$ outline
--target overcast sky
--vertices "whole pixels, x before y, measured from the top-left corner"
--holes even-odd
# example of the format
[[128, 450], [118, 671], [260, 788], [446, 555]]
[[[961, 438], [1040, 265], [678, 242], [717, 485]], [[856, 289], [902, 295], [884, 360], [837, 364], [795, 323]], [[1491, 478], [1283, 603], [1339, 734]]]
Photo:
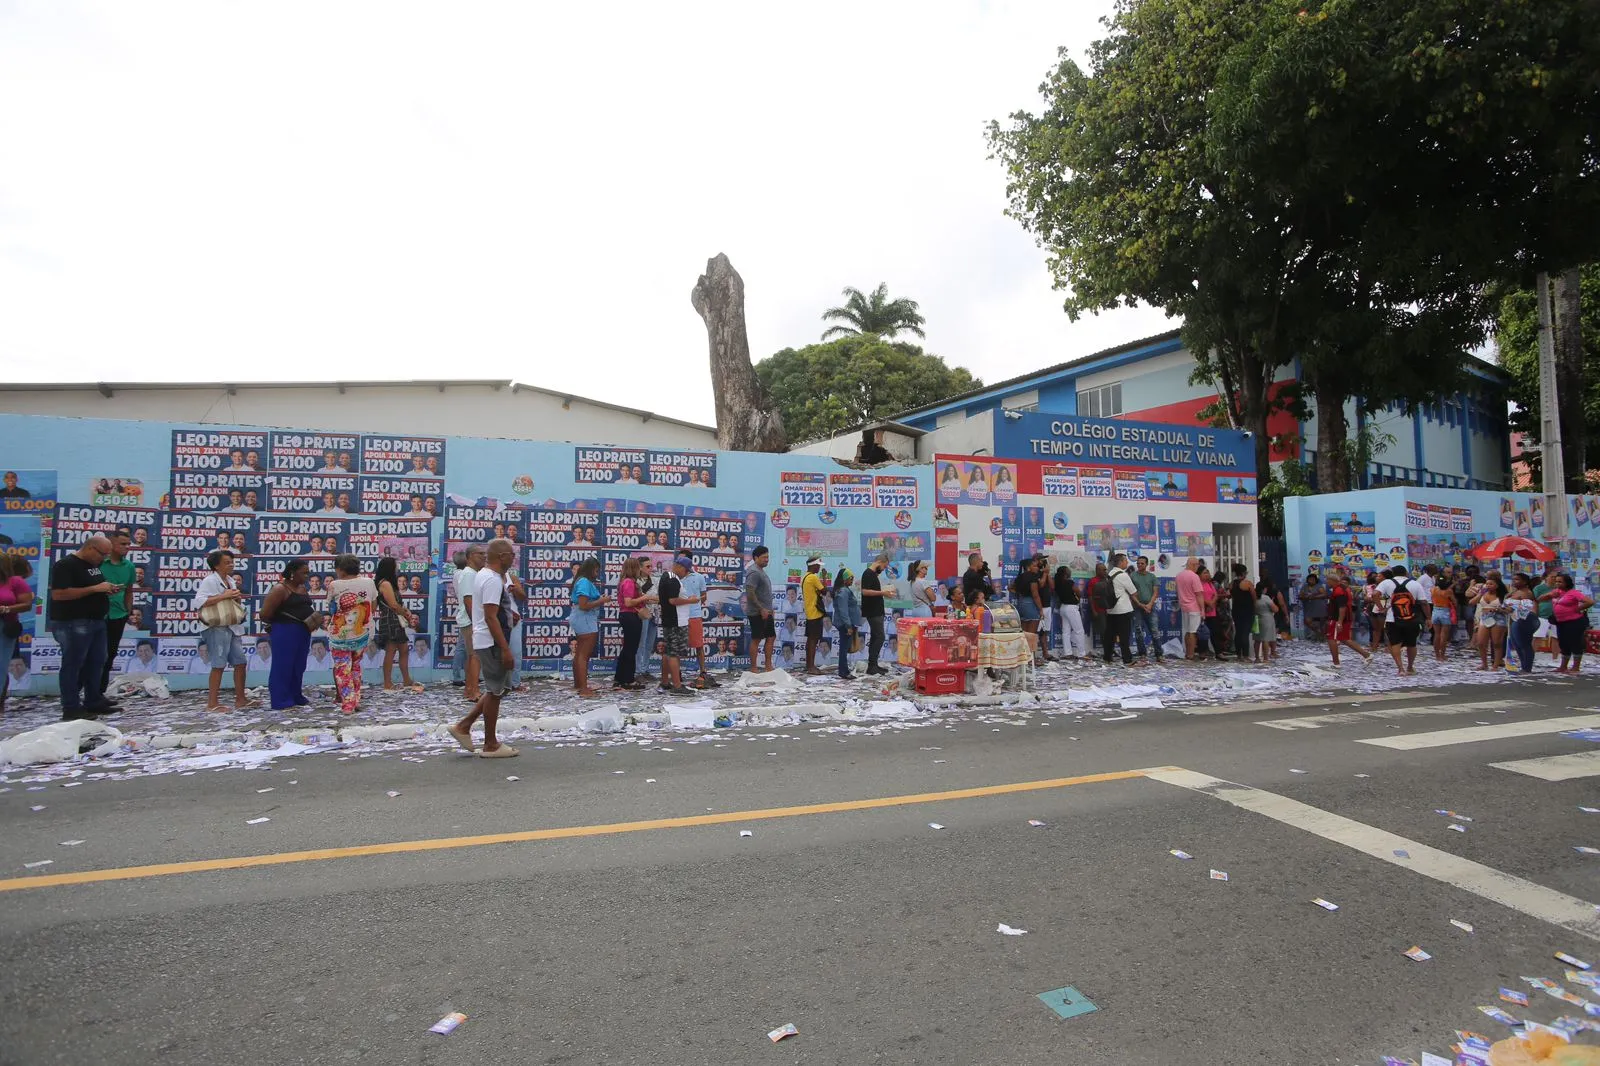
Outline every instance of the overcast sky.
[[845, 284], [920, 300], [931, 350], [993, 382], [1173, 326], [1159, 311], [1138, 308], [1069, 324], [1033, 239], [1004, 216], [1004, 171], [986, 156], [984, 121], [1037, 105], [1037, 88], [1062, 44], [1082, 54], [1111, 0], [1062, 0], [661, 4], [237, 2], [0, 0], [0, 365], [7, 380], [239, 380], [508, 377], [700, 421], [713, 420], [705, 334], [687, 296], [709, 256], [725, 251], [744, 277], [753, 357], [816, 341]]

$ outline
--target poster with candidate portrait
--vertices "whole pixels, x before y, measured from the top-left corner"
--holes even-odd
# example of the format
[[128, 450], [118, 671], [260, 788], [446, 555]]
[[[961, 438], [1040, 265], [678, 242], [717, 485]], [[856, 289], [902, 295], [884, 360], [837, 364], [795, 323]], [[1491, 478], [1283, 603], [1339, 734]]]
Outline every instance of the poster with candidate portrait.
[[356, 515], [362, 512], [360, 489], [361, 480], [352, 475], [336, 474], [273, 474], [268, 479], [268, 510], [280, 513], [326, 515]]
[[124, 528], [130, 531], [133, 546], [137, 548], [158, 547], [162, 512], [154, 508], [108, 507], [78, 503], [59, 503], [52, 524], [52, 544], [57, 547], [75, 549], [91, 536]]
[[432, 518], [441, 516], [444, 495], [442, 479], [409, 476], [399, 477], [369, 477], [360, 479], [359, 499], [362, 515], [376, 517]]
[[184, 512], [170, 511], [163, 514], [158, 537], [154, 547], [161, 551], [204, 552], [227, 550], [237, 555], [250, 555], [256, 552], [256, 519], [255, 515], [215, 512]]
[[0, 514], [0, 554], [11, 560], [25, 560], [32, 573], [25, 579], [34, 596], [34, 608], [18, 615], [23, 627], [23, 634], [18, 638], [17, 651], [23, 659], [27, 659], [37, 627], [36, 622], [38, 608], [43, 602], [40, 597], [40, 576], [43, 571], [42, 561], [43, 547], [43, 519], [37, 514]]
[[236, 428], [219, 430], [176, 430], [172, 432], [171, 467], [173, 471], [205, 471], [239, 473], [264, 473], [270, 468], [270, 432], [266, 430]]
[[25, 514], [39, 514], [47, 518], [54, 509], [58, 499], [57, 471], [51, 470], [17, 469], [7, 467], [0, 471], [0, 514], [8, 515]]
[[780, 503], [782, 507], [820, 508], [827, 505], [827, 476], [821, 472], [805, 472], [785, 471], [780, 473]]
[[275, 431], [270, 434], [268, 470], [275, 473], [339, 475], [352, 476], [358, 473], [361, 453], [361, 438], [355, 434], [290, 431]]
[[446, 473], [446, 443], [444, 438], [382, 435], [362, 435], [359, 471], [363, 476], [426, 477], [443, 478]]
[[171, 487], [167, 500], [167, 507], [174, 510], [223, 511], [234, 513], [253, 513], [269, 509], [268, 477], [265, 473], [192, 470], [181, 470], [172, 472]]
[[702, 488], [714, 488], [717, 483], [717, 455], [711, 452], [667, 451], [632, 448], [580, 446], [574, 449], [574, 481], [581, 485], [599, 485]]
[[343, 518], [332, 517], [267, 514], [256, 517], [256, 554], [263, 558], [306, 558], [337, 555], [345, 549], [346, 522]]

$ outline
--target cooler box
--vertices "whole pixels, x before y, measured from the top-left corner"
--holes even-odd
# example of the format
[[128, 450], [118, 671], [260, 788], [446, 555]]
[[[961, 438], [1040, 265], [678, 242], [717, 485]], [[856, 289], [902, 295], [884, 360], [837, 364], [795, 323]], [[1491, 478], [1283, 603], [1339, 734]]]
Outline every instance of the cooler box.
[[979, 624], [976, 620], [933, 618], [899, 618], [897, 622], [897, 662], [920, 671], [954, 668], [958, 671], [977, 668]]
[[935, 669], [919, 669], [914, 672], [914, 687], [918, 693], [931, 695], [944, 694], [964, 694], [967, 671], [962, 667], [946, 667]]

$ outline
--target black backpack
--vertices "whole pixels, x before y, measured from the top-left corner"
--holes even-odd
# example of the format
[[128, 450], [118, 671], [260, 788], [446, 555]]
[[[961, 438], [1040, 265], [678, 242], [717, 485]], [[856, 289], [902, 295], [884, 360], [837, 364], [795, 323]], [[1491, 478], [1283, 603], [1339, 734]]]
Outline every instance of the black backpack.
[[1114, 570], [1106, 578], [1096, 583], [1094, 591], [1094, 599], [1095, 605], [1108, 611], [1115, 608], [1118, 598], [1115, 586], [1115, 576], [1124, 571]]

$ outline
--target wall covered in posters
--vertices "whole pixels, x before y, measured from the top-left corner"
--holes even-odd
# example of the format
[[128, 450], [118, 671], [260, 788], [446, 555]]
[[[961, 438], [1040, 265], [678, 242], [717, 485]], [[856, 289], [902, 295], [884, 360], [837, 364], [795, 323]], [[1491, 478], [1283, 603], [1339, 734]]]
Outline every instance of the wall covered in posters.
[[[1397, 487], [1285, 500], [1285, 534], [1291, 572], [1297, 581], [1332, 564], [1363, 574], [1399, 563], [1414, 570], [1428, 564], [1483, 565], [1465, 554], [1477, 544], [1500, 536], [1518, 535], [1544, 542], [1545, 521], [1543, 497], [1530, 494]], [[1567, 496], [1567, 538], [1550, 544], [1558, 550], [1560, 564], [1592, 587], [1600, 587], [1600, 522], [1600, 496]], [[1531, 569], [1534, 565], [1517, 559], [1518, 564]]]
[[1159, 579], [1158, 620], [1169, 632], [1177, 629], [1175, 578], [1191, 554], [1215, 567], [1220, 557], [1251, 562], [1258, 556], [1254, 479], [1229, 470], [1150, 468], [1135, 466], [1069, 466], [1049, 460], [1003, 460], [941, 455], [935, 458], [937, 500], [933, 516], [939, 576], [952, 576], [966, 568], [965, 555], [981, 550], [996, 576], [996, 589], [1014, 579], [1019, 561], [1041, 551], [1051, 557], [1051, 568], [1066, 564], [1077, 578], [1091, 577], [1097, 565], [1119, 552], [1148, 558]]
[[[37, 554], [36, 587], [48, 590], [48, 564], [96, 532], [122, 527], [132, 530], [137, 589], [117, 669], [170, 674], [175, 685], [202, 684], [206, 670], [196, 657], [198, 622], [188, 604], [213, 548], [236, 551], [251, 621], [252, 669], [265, 671], [272, 649], [254, 637], [254, 611], [289, 557], [310, 563], [315, 594], [326, 588], [335, 555], [349, 551], [372, 563], [386, 554], [399, 560], [403, 596], [424, 624], [413, 645], [414, 669], [447, 665], [455, 642], [449, 560], [452, 548], [502, 535], [519, 542], [518, 569], [529, 591], [527, 614], [516, 636], [528, 669], [559, 668], [566, 654], [566, 586], [575, 560], [597, 555], [610, 582], [629, 553], [665, 559], [669, 550], [694, 550], [711, 579], [707, 632], [715, 667], [747, 662], [738, 584], [751, 547], [764, 542], [774, 554], [768, 571], [778, 589], [798, 580], [811, 553], [858, 572], [879, 549], [905, 559], [932, 552], [931, 469], [889, 466], [859, 473], [817, 456], [626, 449], [512, 440], [0, 415], [17, 493], [0, 495], [0, 548]], [[40, 599], [17, 662], [9, 665], [20, 686], [51, 692], [59, 658], [48, 632], [47, 594]], [[323, 680], [332, 663], [324, 640], [315, 638], [309, 658], [310, 680]], [[602, 655], [614, 655], [621, 641], [613, 609], [602, 628]]]

